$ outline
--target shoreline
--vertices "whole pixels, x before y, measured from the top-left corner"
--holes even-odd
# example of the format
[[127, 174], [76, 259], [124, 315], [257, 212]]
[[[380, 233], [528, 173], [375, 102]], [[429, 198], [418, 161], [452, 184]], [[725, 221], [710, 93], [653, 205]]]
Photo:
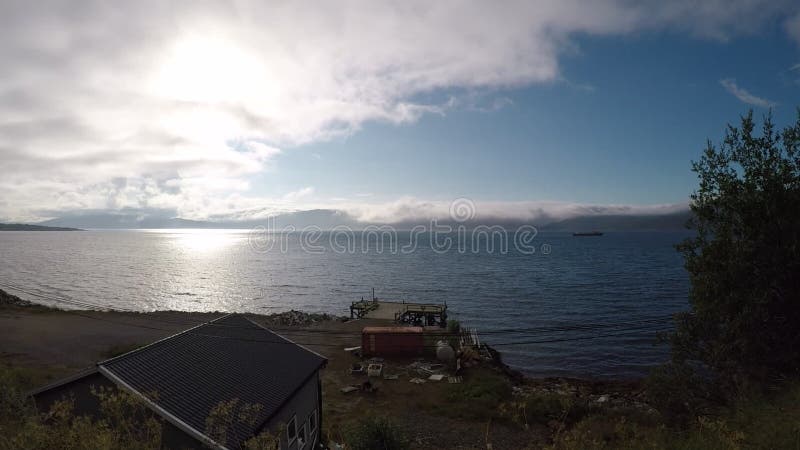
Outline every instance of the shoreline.
[[[159, 332], [176, 333], [200, 323], [208, 321], [229, 313], [224, 311], [191, 311], [169, 310], [139, 311], [75, 309], [64, 309], [41, 304], [23, 299], [0, 289], [0, 314], [6, 310], [16, 310], [21, 313], [48, 314], [52, 315], [52, 321], [58, 322], [58, 317], [79, 317], [107, 323]], [[285, 312], [267, 314], [243, 313], [277, 332], [285, 332], [292, 334], [307, 328], [318, 327], [325, 328], [326, 323], [347, 323], [360, 329], [359, 324], [368, 325], [386, 325], [382, 319], [357, 319], [325, 313], [312, 313], [296, 310], [283, 311]], [[501, 351], [484, 342], [492, 358], [491, 365], [515, 383], [567, 383], [579, 385], [617, 385], [640, 386], [645, 377], [635, 378], [614, 378], [596, 377], [586, 374], [579, 374], [567, 376], [533, 376], [505, 363]], [[354, 332], [352, 337], [360, 340], [360, 333]], [[315, 342], [305, 343], [313, 346]], [[124, 319], [134, 319], [132, 322]], [[0, 353], [1, 358], [5, 353]]]
[[[23, 299], [0, 288], [0, 312], [4, 308], [12, 307], [21, 308], [31, 311], [70, 314], [106, 314], [112, 316], [148, 318], [157, 322], [165, 322], [159, 316], [198, 317], [214, 316], [214, 318], [231, 313], [227, 311], [190, 311], [174, 310], [130, 311], [111, 309], [98, 310], [94, 309], [65, 309], [42, 304]], [[344, 315], [338, 316], [333, 314], [318, 312], [309, 312], [291, 309], [283, 312], [264, 314], [247, 312], [241, 313], [255, 318], [264, 324], [278, 331], [283, 331], [278, 326], [289, 327], [289, 331], [322, 322], [348, 322], [367, 321], [371, 323], [382, 323], [383, 319], [352, 319]], [[616, 383], [635, 384], [641, 383], [646, 377], [631, 378], [627, 377], [597, 377], [587, 374], [580, 374], [561, 376], [535, 376], [527, 374], [523, 371], [507, 364], [503, 360], [503, 353], [490, 345], [484, 342], [493, 359], [492, 363], [506, 375], [509, 379], [517, 381], [566, 380], [578, 383], [612, 384]], [[188, 320], [185, 324], [187, 328], [195, 322]], [[129, 326], [140, 326], [134, 323]]]
[[[361, 329], [365, 326], [386, 325], [381, 319], [350, 319], [336, 316], [289, 311], [270, 315], [247, 314], [251, 319], [327, 358], [327, 367], [321, 373], [326, 423], [330, 430], [341, 430], [358, 420], [378, 414], [389, 417], [411, 437], [415, 448], [483, 448], [474, 444], [491, 437], [496, 448], [521, 448], [532, 443], [542, 446], [552, 441], [567, 425], [562, 416], [562, 405], [567, 404], [586, 414], [625, 410], [647, 415], [655, 413], [643, 398], [643, 380], [601, 380], [588, 377], [531, 377], [503, 363], [501, 353], [489, 347], [493, 358], [463, 370], [463, 384], [436, 383], [416, 384], [409, 382], [419, 358], [385, 358], [386, 371], [402, 375], [399, 380], [374, 380], [380, 388], [379, 395], [343, 394], [340, 389], [363, 381], [348, 373], [352, 363], [363, 360], [343, 350], [361, 344]], [[30, 390], [83, 370], [99, 362], [172, 335], [225, 314], [171, 311], [143, 312], [64, 310], [36, 304], [0, 291], [0, 327], [4, 332], [0, 339], [0, 368], [24, 371], [30, 375]], [[533, 422], [512, 413], [522, 404], [538, 405], [539, 418]], [[480, 398], [471, 398], [469, 392], [480, 392]], [[437, 362], [431, 356], [421, 360]], [[451, 443], [446, 447], [441, 447], [441, 441]], [[491, 434], [487, 427], [487, 419], [491, 425]]]

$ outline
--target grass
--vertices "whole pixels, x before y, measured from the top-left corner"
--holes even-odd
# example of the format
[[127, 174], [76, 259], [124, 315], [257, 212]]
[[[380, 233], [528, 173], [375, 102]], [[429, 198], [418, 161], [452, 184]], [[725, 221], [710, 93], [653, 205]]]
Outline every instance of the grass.
[[113, 345], [109, 347], [104, 351], [100, 354], [103, 358], [108, 359], [116, 357], [122, 355], [143, 346], [142, 345], [144, 344], [134, 343], [125, 344]]
[[578, 449], [639, 449], [643, 448], [672, 450], [697, 449], [800, 449], [800, 382], [796, 382], [771, 395], [757, 394], [742, 397], [727, 407], [719, 407], [713, 415], [697, 416], [685, 426], [673, 428], [649, 415], [597, 412], [579, 421], [567, 431], [556, 436], [551, 449], [567, 450]]
[[511, 398], [511, 383], [504, 375], [490, 369], [476, 368], [466, 374], [462, 383], [442, 386], [444, 391], [443, 400], [434, 404], [425, 404], [434, 414], [442, 414], [449, 417], [472, 420], [484, 420], [496, 418], [501, 418], [500, 405]]
[[61, 367], [26, 367], [0, 363], [0, 382], [5, 389], [11, 388], [26, 392], [45, 385], [69, 374], [72, 370]]
[[350, 427], [346, 432], [346, 440], [351, 450], [370, 450], [374, 449], [391, 450], [407, 450], [410, 446], [408, 438], [388, 418], [380, 417], [371, 417], [363, 419]]

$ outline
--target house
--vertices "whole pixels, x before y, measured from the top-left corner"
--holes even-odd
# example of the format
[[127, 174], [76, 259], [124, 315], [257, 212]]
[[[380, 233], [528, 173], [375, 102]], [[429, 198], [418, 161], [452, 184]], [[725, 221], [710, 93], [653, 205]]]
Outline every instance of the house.
[[[264, 431], [280, 432], [282, 449], [298, 450], [316, 448], [320, 440], [322, 397], [319, 371], [327, 364], [325, 358], [257, 324], [240, 314], [229, 314], [117, 357], [99, 363], [94, 367], [76, 375], [44, 387], [31, 393], [39, 409], [46, 410], [52, 403], [67, 396], [74, 397], [76, 414], [92, 414], [98, 412], [99, 400], [91, 393], [92, 387], [108, 386], [121, 388], [142, 399], [153, 412], [164, 419], [162, 441], [164, 446], [171, 448], [196, 448], [239, 449], [246, 440]], [[259, 405], [254, 421], [235, 422], [226, 434], [225, 442], [215, 442], [206, 432], [206, 420], [215, 405], [236, 399], [243, 405]]]

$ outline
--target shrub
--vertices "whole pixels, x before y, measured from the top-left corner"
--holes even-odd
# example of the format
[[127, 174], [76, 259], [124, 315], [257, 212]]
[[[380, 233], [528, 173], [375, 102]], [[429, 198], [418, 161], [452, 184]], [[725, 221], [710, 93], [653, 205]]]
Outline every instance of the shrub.
[[451, 416], [474, 419], [487, 419], [498, 415], [498, 407], [505, 401], [511, 397], [511, 384], [504, 376], [488, 371], [474, 371], [460, 384], [447, 384], [445, 397], [448, 402], [445, 409], [446, 413]]
[[39, 414], [24, 391], [26, 377], [23, 370], [0, 367], [0, 449], [61, 449], [72, 450], [115, 449], [154, 450], [161, 447], [161, 424], [137, 398], [120, 391], [100, 390], [95, 393], [100, 401], [101, 414], [97, 419], [74, 415], [74, 401], [68, 398], [55, 403], [47, 414]]
[[410, 448], [409, 442], [406, 436], [394, 425], [386, 418], [366, 418], [349, 428], [346, 432], [345, 438], [350, 449], [355, 450], [373, 450], [377, 449], [386, 450], [405, 450]]
[[713, 406], [722, 402], [721, 395], [711, 379], [700, 376], [697, 369], [684, 362], [670, 362], [652, 370], [645, 381], [646, 395], [648, 402], [671, 424], [684, 424], [701, 414], [707, 413]]
[[459, 334], [461, 330], [461, 325], [459, 321], [453, 319], [449, 319], [447, 322], [447, 330], [449, 334]]
[[507, 403], [500, 407], [504, 417], [527, 428], [531, 423], [547, 424], [554, 420], [564, 424], [574, 423], [599, 410], [597, 406], [592, 405], [587, 399], [577, 398], [573, 396], [554, 393], [534, 393], [520, 400]]

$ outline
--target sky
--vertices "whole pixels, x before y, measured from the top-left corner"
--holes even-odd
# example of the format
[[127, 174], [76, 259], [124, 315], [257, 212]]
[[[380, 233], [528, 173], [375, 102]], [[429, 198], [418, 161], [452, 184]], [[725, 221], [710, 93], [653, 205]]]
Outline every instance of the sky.
[[669, 212], [684, 208], [697, 183], [689, 162], [699, 157], [707, 139], [718, 142], [729, 124], [752, 108], [759, 118], [771, 110], [779, 126], [794, 122], [800, 102], [800, 3], [788, 1], [511, 1], [502, 3], [458, 1], [226, 2], [143, 1], [139, 2], [10, 1], [0, 4], [0, 221], [34, 222], [67, 215], [126, 211], [191, 219], [250, 219], [280, 212], [321, 208], [345, 210], [360, 219], [392, 222], [446, 211], [455, 199], [469, 199], [481, 214], [525, 219], [586, 211]]

